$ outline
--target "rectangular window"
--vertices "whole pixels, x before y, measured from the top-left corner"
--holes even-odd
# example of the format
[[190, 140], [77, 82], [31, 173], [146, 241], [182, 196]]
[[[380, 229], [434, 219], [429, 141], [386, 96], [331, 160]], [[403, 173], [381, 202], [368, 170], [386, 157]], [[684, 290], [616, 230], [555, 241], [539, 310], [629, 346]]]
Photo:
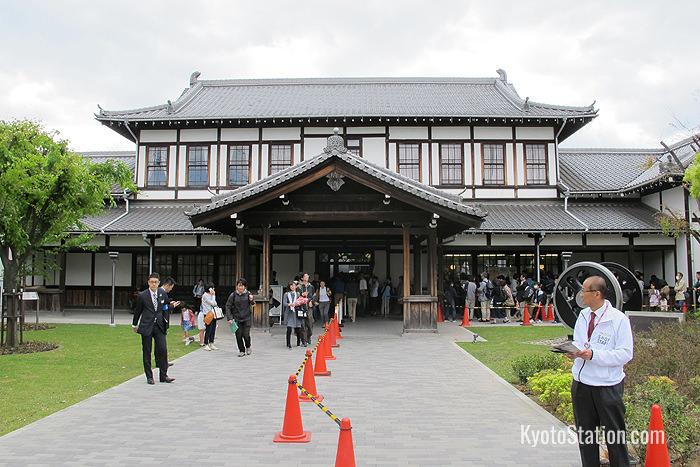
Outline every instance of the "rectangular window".
[[153, 270], [149, 271], [149, 254], [145, 253], [140, 253], [136, 255], [136, 280], [135, 284], [139, 290], [144, 290], [149, 286], [147, 285], [148, 277], [152, 272], [158, 273], [160, 276], [161, 283], [168, 277], [173, 275], [173, 258], [171, 254], [155, 254], [153, 260], [154, 258]]
[[229, 156], [228, 161], [228, 186], [243, 186], [249, 184], [250, 164], [250, 155], [251, 149], [249, 145], [231, 145], [228, 149]]
[[166, 187], [168, 182], [168, 146], [150, 146], [147, 150], [147, 172], [146, 187]]
[[274, 174], [292, 165], [292, 144], [272, 144], [269, 146], [270, 174]]
[[525, 181], [526, 185], [538, 185], [547, 184], [547, 156], [545, 144], [525, 144], [525, 160], [526, 176]]
[[441, 185], [463, 185], [463, 165], [462, 144], [448, 143], [450, 144], [440, 144], [440, 160], [441, 176], [440, 181]]
[[416, 143], [398, 143], [397, 160], [397, 170], [400, 174], [417, 181], [420, 181], [420, 144]]
[[194, 285], [199, 279], [203, 279], [205, 283], [214, 279], [214, 255], [190, 254], [183, 254], [177, 256], [177, 262], [179, 277], [179, 283], [185, 285]]
[[348, 150], [348, 152], [358, 157], [362, 157], [362, 138], [347, 138], [346, 142], [346, 146]]
[[218, 281], [217, 285], [222, 286], [230, 287], [234, 286], [237, 279], [235, 277], [235, 254], [226, 254], [219, 256]]
[[188, 149], [187, 160], [188, 186], [193, 187], [206, 187], [209, 183], [209, 146], [189, 146]]
[[493, 185], [503, 185], [505, 182], [505, 162], [504, 158], [505, 152], [505, 146], [502, 144], [483, 144], [482, 147], [483, 173], [483, 183]]

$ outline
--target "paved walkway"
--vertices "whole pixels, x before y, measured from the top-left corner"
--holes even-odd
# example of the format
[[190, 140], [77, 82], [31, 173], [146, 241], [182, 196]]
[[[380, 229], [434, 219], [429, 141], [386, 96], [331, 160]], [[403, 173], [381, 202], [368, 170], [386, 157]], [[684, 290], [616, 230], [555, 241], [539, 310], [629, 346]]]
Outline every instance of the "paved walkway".
[[[149, 465], [328, 466], [334, 463], [338, 434], [338, 426], [312, 404], [302, 404], [304, 428], [312, 432], [311, 444], [274, 444], [271, 437], [281, 429], [288, 375], [294, 373], [303, 357], [302, 348], [285, 349], [283, 334], [257, 333], [253, 335], [253, 356], [238, 359], [232, 336], [221, 326], [217, 338], [218, 352], [195, 351], [177, 360], [170, 374], [178, 379], [175, 384], [149, 386], [141, 376], [0, 438], [0, 465]], [[441, 335], [400, 335], [401, 322], [376, 320], [347, 324], [336, 361], [329, 361], [332, 377], [316, 379], [318, 388], [332, 412], [352, 420], [357, 465], [398, 466], [580, 466], [576, 445], [564, 444], [534, 447], [521, 443], [521, 425], [531, 425], [531, 430], [561, 430], [565, 426], [458, 347], [454, 340], [471, 340], [468, 332], [451, 323], [441, 324]], [[139, 341], [134, 337], [134, 358], [140, 358]]]

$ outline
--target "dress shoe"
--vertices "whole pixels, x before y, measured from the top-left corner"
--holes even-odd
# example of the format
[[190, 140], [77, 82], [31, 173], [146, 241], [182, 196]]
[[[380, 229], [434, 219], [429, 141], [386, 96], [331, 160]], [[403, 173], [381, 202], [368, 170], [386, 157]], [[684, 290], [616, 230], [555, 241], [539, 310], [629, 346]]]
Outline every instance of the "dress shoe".
[[155, 384], [154, 379], [152, 378], [148, 378], [147, 380], [147, 384], [151, 385]]
[[172, 367], [174, 364], [172, 362], [168, 362], [168, 367]]
[[160, 381], [162, 383], [173, 383], [175, 380], [175, 378], [167, 377], [163, 378], [161, 378]]

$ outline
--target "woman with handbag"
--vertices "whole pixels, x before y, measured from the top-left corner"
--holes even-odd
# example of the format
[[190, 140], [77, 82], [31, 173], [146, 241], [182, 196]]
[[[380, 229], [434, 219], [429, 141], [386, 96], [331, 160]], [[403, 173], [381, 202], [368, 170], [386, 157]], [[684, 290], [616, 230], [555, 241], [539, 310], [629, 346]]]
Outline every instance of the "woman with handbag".
[[301, 329], [301, 322], [297, 315], [296, 302], [299, 297], [299, 295], [296, 290], [297, 284], [293, 281], [288, 282], [288, 291], [284, 294], [282, 302], [284, 319], [287, 328], [286, 333], [286, 344], [288, 349], [292, 350], [291, 339], [292, 330], [294, 330], [297, 340], [297, 346], [299, 346], [302, 342], [305, 348], [307, 345], [305, 337]]
[[206, 286], [206, 290], [202, 297], [202, 304], [200, 314], [204, 322], [205, 326], [204, 344], [203, 349], [207, 351], [218, 350], [214, 345], [215, 332], [217, 323], [216, 322], [214, 308], [218, 307], [215, 295], [215, 285], [209, 282]]
[[237, 344], [239, 351], [238, 357], [243, 357], [252, 353], [251, 346], [250, 330], [252, 323], [252, 306], [254, 303], [254, 297], [247, 289], [247, 281], [243, 278], [237, 279], [235, 291], [229, 297], [225, 305], [226, 318], [231, 325], [234, 319], [238, 327], [235, 332]]

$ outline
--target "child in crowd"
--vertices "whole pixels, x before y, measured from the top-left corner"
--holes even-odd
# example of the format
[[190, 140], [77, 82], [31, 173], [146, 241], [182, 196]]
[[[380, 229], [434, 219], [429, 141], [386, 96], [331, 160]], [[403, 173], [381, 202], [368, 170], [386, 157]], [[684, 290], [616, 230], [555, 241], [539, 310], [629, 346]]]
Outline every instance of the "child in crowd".
[[654, 283], [651, 283], [649, 287], [649, 306], [652, 311], [659, 311], [661, 295], [660, 291], [656, 288]]
[[193, 311], [187, 307], [183, 307], [181, 313], [181, 323], [184, 331], [183, 340], [186, 346], [191, 344], [195, 339], [194, 337], [189, 335], [189, 331], [195, 327], [195, 319]]
[[659, 306], [659, 311], [666, 312], [668, 311], [668, 299], [666, 294], [662, 292], [660, 295]]

